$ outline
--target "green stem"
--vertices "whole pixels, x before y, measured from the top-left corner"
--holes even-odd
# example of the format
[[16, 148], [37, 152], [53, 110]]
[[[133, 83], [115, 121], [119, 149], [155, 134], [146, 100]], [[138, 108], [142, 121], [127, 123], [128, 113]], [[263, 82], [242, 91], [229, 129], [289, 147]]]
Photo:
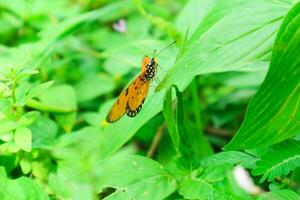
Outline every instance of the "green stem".
[[64, 108], [52, 106], [46, 105], [42, 103], [39, 101], [32, 99], [30, 100], [26, 103], [26, 106], [30, 107], [37, 110], [49, 112], [62, 113], [67, 113], [74, 112], [77, 110], [75, 109]]
[[203, 145], [203, 153], [207, 155], [213, 154], [213, 149], [211, 145], [208, 140], [204, 134], [203, 129], [203, 124], [202, 115], [201, 117], [202, 110], [200, 101], [199, 97], [198, 88], [197, 78], [196, 76], [192, 82], [191, 87], [193, 103], [194, 113], [197, 128], [200, 139], [202, 141]]

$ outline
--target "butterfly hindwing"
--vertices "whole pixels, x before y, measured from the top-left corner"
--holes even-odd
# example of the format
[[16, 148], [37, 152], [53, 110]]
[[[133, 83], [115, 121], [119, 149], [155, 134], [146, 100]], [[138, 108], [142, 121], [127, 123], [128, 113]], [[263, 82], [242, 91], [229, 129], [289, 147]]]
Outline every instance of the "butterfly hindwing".
[[108, 115], [107, 116], [106, 120], [111, 123], [116, 121], [118, 120], [126, 113], [128, 116], [133, 117], [140, 111], [144, 100], [148, 93], [149, 85], [150, 81], [146, 81], [145, 78], [145, 73], [142, 73], [142, 74], [129, 84], [129, 86], [124, 90], [122, 92], [112, 107]]
[[130, 94], [128, 98], [126, 113], [128, 116], [133, 117], [137, 114], [138, 114], [142, 107], [142, 105], [148, 93], [150, 83], [149, 79], [148, 82], [145, 77], [145, 73], [142, 73], [141, 75], [137, 77], [137, 78], [129, 88]]

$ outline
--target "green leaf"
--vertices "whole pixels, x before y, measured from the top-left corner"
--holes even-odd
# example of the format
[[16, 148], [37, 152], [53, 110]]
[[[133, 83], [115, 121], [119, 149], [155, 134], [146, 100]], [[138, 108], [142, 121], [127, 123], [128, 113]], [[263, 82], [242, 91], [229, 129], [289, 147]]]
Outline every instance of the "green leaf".
[[[175, 85], [173, 86], [166, 92], [166, 95], [164, 101], [164, 105], [163, 112], [170, 136], [177, 154], [178, 164], [187, 169], [192, 169], [198, 166], [198, 161], [200, 158], [201, 146], [199, 142], [201, 138], [199, 134], [194, 134], [194, 131], [191, 130], [187, 131], [186, 125], [187, 123], [184, 117], [184, 107], [183, 103], [182, 94]], [[173, 108], [172, 88], [174, 88], [176, 92], [177, 102], [176, 107], [174, 112]]]
[[75, 87], [78, 101], [81, 102], [88, 101], [93, 99], [104, 94], [111, 92], [114, 88], [114, 83], [113, 79], [108, 76], [104, 74], [92, 74], [83, 78]]
[[23, 115], [22, 115], [18, 121], [18, 125], [21, 126], [27, 126], [33, 123], [40, 115], [40, 113], [36, 111], [29, 111], [31, 112], [27, 112]]
[[[166, 197], [175, 191], [176, 187], [176, 180], [157, 162], [145, 157], [134, 155], [130, 155], [123, 153], [119, 153], [106, 159], [100, 160], [98, 156], [96, 160], [88, 159], [85, 153], [84, 157], [78, 160], [82, 166], [82, 168], [77, 168], [78, 164], [74, 163], [74, 159], [69, 159], [68, 161], [60, 159], [57, 176], [52, 176], [52, 181], [64, 185], [65, 189], [59, 191], [65, 195], [70, 192], [71, 194], [81, 187], [85, 184], [90, 184], [90, 178], [93, 177], [94, 182], [93, 186], [99, 192], [108, 187], [116, 188], [117, 190], [107, 198], [110, 199], [141, 199], [142, 197], [145, 199], [160, 199]], [[89, 157], [96, 150], [90, 144], [89, 149]], [[91, 128], [81, 131], [80, 135], [81, 135], [83, 139], [86, 134]], [[82, 146], [82, 150], [74, 146], [73, 150], [79, 149], [79, 151], [86, 151], [86, 147]], [[62, 140], [59, 145], [68, 142], [67, 140]], [[70, 148], [73, 142], [72, 141], [68, 145]], [[64, 159], [60, 153], [59, 157]], [[76, 139], [80, 139], [77, 136]]]
[[98, 112], [86, 112], [82, 114], [82, 117], [86, 122], [87, 123], [92, 126], [99, 127], [101, 126], [101, 121], [105, 119], [106, 116], [101, 112], [100, 113]]
[[63, 129], [67, 132], [71, 132], [75, 123], [77, 114], [76, 112], [71, 112], [73, 113], [65, 114], [55, 114], [55, 117], [58, 124], [63, 127]]
[[25, 159], [22, 159], [20, 162], [20, 166], [22, 170], [22, 171], [24, 174], [28, 174], [31, 170], [31, 165], [29, 161]]
[[[124, 189], [118, 189], [115, 193], [104, 199], [111, 200], [124, 200], [129, 199], [127, 200], [136, 199], [143, 199], [147, 200], [158, 199], [162, 199], [166, 197], [172, 193], [175, 189], [175, 181], [173, 180], [168, 176], [158, 175], [158, 176], [145, 179], [138, 182], [130, 185]], [[146, 187], [144, 186], [147, 185]]]
[[21, 177], [17, 179], [13, 180], [7, 178], [5, 171], [5, 170], [2, 166], [0, 169], [0, 198], [3, 199], [12, 199], [25, 200], [29, 199], [34, 200], [48, 200], [49, 198], [45, 192], [43, 191], [42, 187], [31, 179], [27, 177]]
[[269, 59], [271, 50], [276, 33], [283, 17], [289, 9], [288, 5], [273, 1], [254, 0], [250, 1], [244, 0], [238, 1], [217, 1], [212, 10], [208, 13], [208, 17], [203, 20], [189, 40], [186, 52], [180, 57], [176, 63], [168, 72], [159, 85], [158, 90], [169, 87], [174, 84], [179, 85], [185, 85], [191, 81], [195, 75], [217, 72], [221, 72], [243, 70], [254, 70], [257, 68], [266, 67], [267, 63], [265, 61]]
[[32, 100], [28, 102], [27, 106], [43, 111], [51, 112], [64, 113], [72, 112], [76, 111], [77, 107], [76, 96], [75, 91], [72, 86], [68, 85], [58, 85], [50, 88], [44, 93], [37, 97], [41, 100], [39, 101]]
[[288, 189], [284, 190], [276, 190], [269, 192], [261, 194], [257, 200], [288, 200], [299, 200], [300, 198], [300, 196], [296, 193], [291, 190], [287, 190]]
[[223, 193], [216, 187], [210, 183], [202, 179], [198, 178], [196, 179], [191, 179], [185, 180], [182, 182], [181, 183], [179, 191], [178, 190], [179, 194], [180, 194], [186, 198], [184, 199], [216, 199], [217, 196], [222, 196], [222, 199], [230, 199], [230, 195]]
[[13, 130], [16, 129], [18, 124], [14, 121], [4, 120], [5, 121], [0, 121], [0, 133], [5, 133]]
[[14, 141], [17, 146], [21, 149], [25, 151], [30, 152], [32, 147], [32, 135], [31, 130], [25, 127], [18, 127], [15, 132], [14, 137]]
[[8, 142], [13, 141], [13, 135], [14, 135], [12, 131], [8, 132], [2, 133], [0, 135], [0, 139], [3, 141]]
[[41, 148], [49, 146], [54, 140], [56, 136], [58, 129], [56, 123], [52, 120], [43, 116], [39, 116], [36, 121], [29, 126], [29, 127], [32, 132], [32, 147], [35, 148]]
[[254, 163], [256, 160], [256, 158], [248, 154], [242, 152], [236, 151], [228, 151], [226, 152], [221, 152], [207, 157], [201, 160], [200, 161], [200, 165], [204, 167], [211, 167], [215, 166], [216, 167], [221, 165], [228, 164], [233, 165], [240, 164], [245, 167], [249, 167], [254, 165]]
[[[125, 155], [119, 155], [103, 160], [99, 165], [98, 172], [100, 172], [99, 177], [100, 185], [113, 187], [119, 189], [106, 199], [149, 199], [149, 200], [156, 199], [162, 199], [173, 193], [176, 188], [176, 181], [168, 172], [164, 170], [162, 166], [156, 162], [150, 159], [141, 156], [131, 155], [123, 156]], [[124, 169], [126, 169], [126, 174], [124, 173]], [[115, 176], [111, 176], [112, 173]]]
[[264, 180], [268, 179], [268, 181], [272, 181], [277, 177], [285, 176], [295, 169], [295, 168], [300, 166], [300, 142], [298, 141], [290, 140], [276, 145], [272, 147], [266, 152], [262, 155], [261, 159], [256, 162], [256, 166], [253, 170], [252, 173], [255, 175], [263, 175], [263, 176], [260, 181], [261, 182], [266, 181]]
[[260, 146], [264, 146], [280, 142], [295, 135], [300, 128], [300, 111], [299, 107], [300, 103], [300, 57], [298, 53], [300, 50], [300, 35], [298, 27], [300, 26], [300, 4], [298, 2], [288, 14], [281, 26], [275, 44], [269, 70], [266, 78], [255, 96], [249, 104], [245, 119], [242, 125], [231, 141], [225, 148], [227, 150], [232, 149], [255, 148]]
[[74, 168], [79, 168], [87, 164], [81, 161], [88, 160], [85, 162], [89, 162], [89, 159], [93, 159], [95, 155], [98, 159], [99, 150], [99, 146], [100, 140], [102, 136], [101, 132], [98, 128], [92, 127], [85, 127], [69, 134], [65, 134], [55, 141], [56, 142], [49, 147], [53, 155], [57, 158], [71, 162]]
[[22, 96], [18, 98], [16, 104], [15, 102], [15, 106], [24, 106], [28, 101], [34, 97], [35, 97], [41, 94], [47, 90], [52, 85], [54, 81], [50, 81], [36, 86], [29, 90], [28, 93], [24, 93], [23, 96]]
[[210, 15], [212, 10], [218, 1], [216, 0], [191, 0], [186, 3], [186, 4], [177, 17], [176, 22], [176, 26], [181, 32], [185, 32], [188, 28], [190, 31], [190, 33], [193, 33], [197, 28], [202, 23], [205, 18], [205, 17]]

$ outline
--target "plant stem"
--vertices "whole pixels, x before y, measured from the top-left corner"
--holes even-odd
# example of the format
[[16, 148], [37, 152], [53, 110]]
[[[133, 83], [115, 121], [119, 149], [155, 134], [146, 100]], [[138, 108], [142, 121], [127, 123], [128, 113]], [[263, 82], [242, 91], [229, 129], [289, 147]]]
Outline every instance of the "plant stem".
[[163, 134], [166, 127], [166, 124], [162, 124], [158, 129], [153, 140], [149, 149], [147, 153], [147, 157], [151, 157], [149, 158], [153, 157], [154, 154], [161, 140]]

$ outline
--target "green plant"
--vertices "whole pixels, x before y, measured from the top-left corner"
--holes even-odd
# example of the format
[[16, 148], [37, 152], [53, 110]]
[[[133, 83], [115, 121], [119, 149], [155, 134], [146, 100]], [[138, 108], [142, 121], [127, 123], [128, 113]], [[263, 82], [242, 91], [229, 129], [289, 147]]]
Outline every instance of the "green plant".
[[[103, 1], [87, 0], [73, 1], [69, 0], [51, 1], [34, 0], [14, 2], [0, 1], [0, 34], [1, 38], [0, 75], [0, 199], [173, 199], [299, 199], [300, 193], [299, 159], [300, 151], [299, 135], [300, 125], [300, 2], [293, 0], [221, 0]], [[104, 120], [116, 96], [140, 70], [140, 61], [145, 54], [151, 56], [154, 49], [161, 49], [174, 40], [178, 43], [159, 55], [158, 84], [154, 80], [142, 110], [135, 118], [124, 117], [114, 124], [109, 124]], [[244, 188], [235, 172], [241, 166], [250, 173], [255, 189]]]

